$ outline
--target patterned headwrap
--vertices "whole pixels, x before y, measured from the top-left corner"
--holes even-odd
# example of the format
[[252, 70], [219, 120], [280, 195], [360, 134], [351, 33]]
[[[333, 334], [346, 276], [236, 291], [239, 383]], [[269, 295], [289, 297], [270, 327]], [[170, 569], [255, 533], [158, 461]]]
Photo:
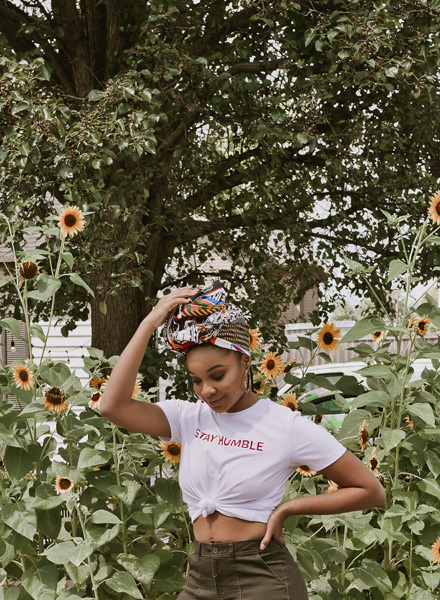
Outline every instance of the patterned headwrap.
[[226, 292], [221, 282], [217, 281], [203, 289], [187, 303], [179, 304], [175, 310], [170, 313], [165, 323], [163, 333], [166, 346], [179, 354], [183, 355], [194, 346], [209, 342], [220, 347], [250, 355], [250, 343], [249, 326], [242, 312], [239, 308], [226, 305]]

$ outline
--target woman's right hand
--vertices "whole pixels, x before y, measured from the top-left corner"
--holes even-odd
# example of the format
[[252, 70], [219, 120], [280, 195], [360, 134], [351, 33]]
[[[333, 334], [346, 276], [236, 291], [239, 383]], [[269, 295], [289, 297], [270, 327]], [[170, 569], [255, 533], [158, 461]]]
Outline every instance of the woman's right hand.
[[191, 286], [184, 286], [186, 287], [179, 288], [166, 295], [161, 298], [149, 314], [145, 317], [144, 322], [147, 322], [154, 330], [161, 326], [165, 321], [169, 313], [175, 309], [180, 304], [189, 302], [192, 296], [200, 290]]

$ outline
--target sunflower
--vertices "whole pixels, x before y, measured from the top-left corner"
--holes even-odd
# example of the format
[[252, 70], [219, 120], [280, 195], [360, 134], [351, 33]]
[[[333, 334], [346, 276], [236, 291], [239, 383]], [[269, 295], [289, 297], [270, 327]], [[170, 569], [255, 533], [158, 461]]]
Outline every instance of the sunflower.
[[327, 492], [330, 493], [338, 490], [339, 489], [339, 485], [332, 481], [330, 481], [330, 483], [327, 489]]
[[135, 382], [135, 383], [131, 399], [134, 400], [135, 400], [138, 395], [142, 390], [141, 384], [141, 380], [137, 378]]
[[317, 472], [311, 469], [306, 465], [301, 465], [295, 470], [304, 476], [311, 477], [317, 474]]
[[27, 391], [33, 387], [34, 383], [33, 374], [26, 365], [22, 364], [17, 364], [13, 366], [13, 376], [16, 387], [23, 389]]
[[315, 424], [320, 424], [322, 420], [323, 415], [321, 414], [317, 414], [319, 415], [316, 415], [314, 420]]
[[58, 413], [66, 411], [68, 406], [67, 403], [66, 398], [62, 390], [56, 386], [45, 392], [44, 398], [45, 396], [44, 408], [47, 408], [50, 412], [54, 412]]
[[416, 324], [418, 320], [418, 317], [416, 316], [414, 316], [410, 318], [407, 324], [407, 328], [409, 329], [413, 329]]
[[366, 420], [363, 420], [363, 421], [360, 428], [360, 440], [362, 452], [364, 450], [367, 442], [369, 438], [369, 436], [368, 432], [366, 428], [369, 424]]
[[61, 494], [66, 493], [71, 490], [73, 486], [73, 482], [70, 478], [57, 476], [56, 481], [55, 488], [57, 492], [57, 493]]
[[36, 264], [29, 261], [22, 264], [21, 265], [19, 271], [20, 277], [24, 280], [30, 280], [34, 278], [38, 273], [39, 270], [37, 265]]
[[271, 390], [271, 384], [261, 373], [257, 373], [253, 379], [253, 383], [252, 390], [259, 395], [265, 397], [269, 397]]
[[438, 191], [430, 198], [431, 202], [428, 211], [434, 224], [439, 225], [440, 225], [440, 191]]
[[372, 472], [376, 475], [378, 475], [378, 468], [380, 464], [377, 459], [377, 448], [373, 447], [371, 451], [369, 462], [370, 468]]
[[266, 354], [261, 360], [260, 363], [259, 371], [263, 373], [267, 378], [273, 378], [279, 375], [282, 371], [282, 361], [281, 356], [277, 355], [274, 351]]
[[297, 402], [296, 398], [296, 394], [291, 392], [282, 396], [282, 400], [281, 404], [289, 408], [293, 411], [297, 410], [298, 403]]
[[96, 391], [96, 392], [92, 394], [91, 398], [88, 404], [89, 407], [95, 409], [100, 409], [100, 403], [102, 395], [100, 391]]
[[427, 315], [423, 315], [416, 323], [416, 329], [419, 335], [423, 336], [426, 332], [426, 327], [430, 322], [430, 321], [427, 317]]
[[89, 387], [100, 389], [102, 384], [106, 381], [106, 378], [98, 379], [100, 378], [93, 377], [90, 381], [88, 385], [89, 385]]
[[341, 331], [335, 327], [334, 323], [325, 323], [321, 328], [318, 333], [317, 340], [320, 348], [327, 351], [334, 350], [336, 351], [338, 348], [338, 343], [341, 337]]
[[[133, 400], [135, 400], [137, 396], [141, 391], [142, 390], [141, 385], [141, 380], [137, 378], [136, 379], [131, 398]], [[104, 378], [101, 383], [100, 391], [103, 393], [107, 385], [109, 378]]]
[[385, 332], [383, 331], [377, 331], [372, 334], [372, 338], [373, 342], [378, 342], [382, 340], [385, 334]]
[[67, 236], [73, 237], [77, 233], [83, 230], [85, 221], [79, 208], [72, 206], [66, 206], [60, 216], [56, 218], [58, 222], [62, 236], [66, 237]]
[[181, 454], [181, 445], [177, 443], [173, 442], [167, 443], [161, 442], [160, 444], [163, 450], [161, 453], [163, 457], [164, 457], [166, 461], [176, 463], [180, 462]]
[[438, 537], [436, 541], [436, 542], [433, 543], [431, 547], [432, 561], [438, 564], [440, 564], [440, 537]]
[[290, 361], [284, 364], [282, 370], [282, 374], [288, 373], [292, 368], [292, 367], [296, 361], [295, 357], [294, 359], [293, 357]]
[[255, 350], [259, 348], [261, 344], [260, 338], [261, 336], [261, 332], [257, 329], [250, 329], [249, 333], [250, 337], [250, 348], [251, 350]]
[[405, 426], [409, 428], [413, 428], [414, 424], [412, 420], [410, 418], [408, 414], [404, 419], [406, 422]]

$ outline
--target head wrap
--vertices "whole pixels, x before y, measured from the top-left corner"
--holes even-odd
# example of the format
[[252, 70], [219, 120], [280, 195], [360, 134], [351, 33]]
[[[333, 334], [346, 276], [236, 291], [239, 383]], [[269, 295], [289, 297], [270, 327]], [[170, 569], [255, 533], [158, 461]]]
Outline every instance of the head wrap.
[[226, 304], [226, 292], [221, 282], [217, 281], [211, 285], [204, 288], [187, 303], [179, 304], [175, 310], [170, 313], [165, 323], [163, 332], [165, 345], [172, 350], [182, 355], [189, 351], [193, 346], [209, 342], [220, 347], [250, 355], [249, 343], [250, 344], [249, 326], [240, 309]]

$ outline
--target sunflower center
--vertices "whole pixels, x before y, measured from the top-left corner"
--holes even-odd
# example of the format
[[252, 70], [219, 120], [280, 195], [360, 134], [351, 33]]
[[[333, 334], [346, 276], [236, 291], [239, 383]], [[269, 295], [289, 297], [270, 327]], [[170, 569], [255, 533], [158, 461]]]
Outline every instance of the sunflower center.
[[67, 478], [61, 478], [59, 482], [59, 487], [64, 490], [69, 488], [71, 485], [71, 480]]
[[268, 361], [266, 366], [268, 370], [271, 370], [275, 368], [275, 363], [273, 359], [268, 360]]
[[76, 216], [72, 214], [67, 214], [64, 219], [65, 225], [68, 227], [72, 227], [76, 224], [77, 220]]
[[262, 384], [261, 381], [256, 381], [254, 384], [254, 390], [258, 390], [261, 389]]
[[168, 446], [168, 453], [172, 455], [173, 456], [177, 456], [180, 454], [180, 450], [179, 446], [172, 444]]
[[380, 337], [380, 336], [382, 332], [378, 331], [379, 332], [375, 332], [374, 335], [373, 333], [374, 337]]
[[62, 403], [65, 399], [64, 395], [59, 388], [53, 388], [48, 392], [46, 397], [47, 401], [54, 405], [58, 405]]
[[308, 472], [312, 470], [306, 465], [301, 465], [299, 468], [304, 471]]
[[368, 440], [368, 433], [366, 429], [363, 429], [361, 433], [361, 438], [364, 443]]
[[326, 332], [323, 336], [323, 342], [327, 345], [331, 345], [331, 344], [333, 341], [334, 337], [332, 333], [330, 332]]
[[98, 402], [101, 397], [101, 396], [100, 392], [95, 392], [97, 393], [94, 393], [91, 399], [94, 402]]
[[31, 279], [35, 276], [38, 271], [38, 269], [37, 265], [31, 262], [26, 262], [21, 265], [20, 270], [20, 276], [24, 279]]
[[21, 381], [26, 382], [29, 380], [29, 375], [27, 371], [23, 370], [19, 372], [19, 377]]
[[425, 322], [421, 321], [423, 322], [419, 322], [418, 327], [419, 331], [424, 332], [426, 327], [426, 326]]
[[435, 210], [438, 216], [439, 215], [440, 217], [440, 202], [436, 202], [438, 203], [435, 206]]
[[292, 402], [288, 402], [287, 405], [287, 407], [291, 409], [291, 410], [295, 410], [296, 408], [295, 404]]
[[378, 464], [378, 462], [375, 458], [371, 458], [373, 459], [370, 459], [370, 465], [372, 470], [375, 470]]

